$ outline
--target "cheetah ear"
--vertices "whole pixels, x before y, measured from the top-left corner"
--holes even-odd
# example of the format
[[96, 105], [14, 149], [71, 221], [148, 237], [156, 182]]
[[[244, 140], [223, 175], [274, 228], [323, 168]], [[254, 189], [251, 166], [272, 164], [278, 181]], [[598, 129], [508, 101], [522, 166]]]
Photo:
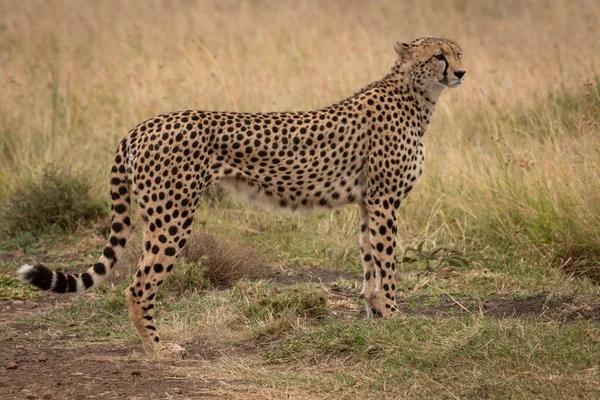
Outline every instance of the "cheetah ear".
[[402, 59], [408, 54], [409, 46], [408, 44], [399, 42], [395, 42], [394, 47], [395, 50], [399, 58]]

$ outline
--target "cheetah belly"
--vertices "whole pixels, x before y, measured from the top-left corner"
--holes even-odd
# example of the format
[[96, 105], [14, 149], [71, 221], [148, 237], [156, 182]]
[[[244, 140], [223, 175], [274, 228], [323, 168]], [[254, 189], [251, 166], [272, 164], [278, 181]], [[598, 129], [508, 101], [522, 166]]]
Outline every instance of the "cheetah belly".
[[362, 169], [353, 173], [337, 177], [331, 177], [317, 176], [313, 178], [303, 178], [293, 177], [293, 173], [289, 174], [285, 173], [274, 176], [269, 175], [261, 176], [252, 175], [240, 171], [225, 175], [223, 173], [218, 180], [237, 198], [244, 201], [257, 202], [265, 205], [295, 209], [309, 209], [317, 207], [335, 208], [359, 201], [363, 198], [366, 184], [366, 178]]

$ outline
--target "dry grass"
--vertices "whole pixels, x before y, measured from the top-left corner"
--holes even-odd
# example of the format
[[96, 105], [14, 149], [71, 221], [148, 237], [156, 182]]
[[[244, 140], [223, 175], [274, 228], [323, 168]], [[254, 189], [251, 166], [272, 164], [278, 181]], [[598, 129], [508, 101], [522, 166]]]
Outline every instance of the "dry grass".
[[268, 271], [268, 262], [266, 257], [259, 255], [257, 251], [242, 243], [224, 238], [216, 238], [204, 232], [197, 232], [192, 235], [182, 253], [181, 258], [189, 263], [201, 263], [206, 278], [217, 288], [224, 288], [229, 287], [242, 278], [254, 279], [265, 276]]
[[600, 43], [597, 39], [600, 8], [594, 1], [552, 2], [433, 1], [399, 3], [257, 1], [99, 2], [70, 0], [43, 2], [4, 1], [0, 6], [0, 49], [0, 81], [4, 87], [0, 107], [0, 196], [21, 185], [22, 179], [38, 173], [45, 162], [66, 163], [89, 174], [96, 193], [105, 197], [110, 159], [119, 139], [135, 124], [160, 112], [190, 108], [245, 111], [314, 109], [342, 99], [387, 72], [394, 60], [392, 42], [427, 35], [451, 37], [463, 45], [468, 76], [464, 86], [444, 95], [427, 138], [428, 158], [425, 177], [404, 208], [402, 235], [421, 236], [432, 242], [460, 242], [486, 231], [480, 240], [502, 242], [546, 254], [556, 254], [561, 260], [586, 259], [600, 255], [599, 205], [598, 115], [576, 110], [569, 116], [569, 125], [562, 124], [566, 95], [571, 103], [585, 101], [585, 93], [597, 93]]

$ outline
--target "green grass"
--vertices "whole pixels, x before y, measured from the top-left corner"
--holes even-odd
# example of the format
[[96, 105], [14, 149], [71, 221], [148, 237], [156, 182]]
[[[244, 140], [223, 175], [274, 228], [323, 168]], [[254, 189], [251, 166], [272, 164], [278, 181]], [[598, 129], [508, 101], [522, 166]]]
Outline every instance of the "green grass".
[[30, 286], [25, 284], [15, 277], [10, 275], [0, 274], [0, 301], [5, 300], [17, 300], [34, 299], [40, 297], [41, 293]]
[[[600, 321], [576, 319], [565, 322], [534, 315], [524, 319], [485, 317], [478, 312], [477, 304], [492, 300], [519, 300], [544, 291], [549, 294], [548, 307], [559, 307], [565, 299], [577, 294], [589, 304], [597, 288], [584, 279], [566, 279], [561, 271], [542, 265], [529, 265], [517, 257], [493, 258], [492, 252], [447, 278], [413, 263], [400, 272], [402, 297], [413, 314], [394, 320], [364, 319], [362, 303], [356, 304], [357, 289], [346, 299], [352, 306], [343, 313], [334, 305], [337, 292], [349, 289], [341, 283], [281, 285], [243, 279], [226, 289], [215, 289], [203, 275], [203, 264], [181, 261], [161, 288], [157, 308], [158, 326], [165, 341], [183, 343], [201, 340], [222, 355], [217, 364], [250, 378], [257, 386], [283, 390], [287, 387], [302, 387], [317, 396], [376, 398], [383, 396], [403, 398], [594, 398], [600, 391], [597, 369], [600, 362]], [[32, 328], [76, 336], [82, 342], [99, 342], [113, 346], [139, 346], [139, 340], [127, 314], [123, 293], [131, 277], [125, 277], [114, 286], [103, 286], [90, 295], [76, 297], [53, 310], [31, 315], [24, 323]], [[464, 303], [472, 314], [462, 312], [459, 306], [438, 316], [424, 316], [422, 311], [453, 302]], [[254, 365], [251, 373], [240, 365]]]
[[[599, 390], [596, 370], [599, 362], [600, 346], [598, 339], [600, 328], [597, 324], [586, 322], [578, 324], [543, 324], [538, 319], [516, 320], [500, 320], [476, 317], [436, 318], [413, 317], [391, 321], [363, 321], [343, 322], [332, 319], [306, 333], [300, 333], [291, 338], [274, 343], [266, 354], [266, 361], [272, 363], [297, 363], [312, 365], [331, 363], [333, 359], [342, 361], [341, 374], [332, 378], [350, 387], [368, 388], [367, 393], [377, 392], [408, 398], [489, 398], [533, 397], [542, 398], [593, 397]], [[312, 385], [324, 384], [323, 380], [315, 380]]]

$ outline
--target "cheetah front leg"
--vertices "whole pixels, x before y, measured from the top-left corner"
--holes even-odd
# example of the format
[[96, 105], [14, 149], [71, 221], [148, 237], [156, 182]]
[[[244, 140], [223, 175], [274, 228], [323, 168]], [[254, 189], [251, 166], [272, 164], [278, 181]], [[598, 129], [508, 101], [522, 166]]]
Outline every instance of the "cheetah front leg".
[[378, 202], [369, 201], [365, 207], [368, 214], [368, 228], [372, 258], [374, 265], [373, 271], [378, 273], [365, 288], [365, 298], [367, 305], [374, 314], [378, 314], [385, 318], [398, 312], [395, 291], [395, 278], [396, 262], [395, 258], [397, 225], [397, 218], [395, 208], [385, 200], [381, 206]]
[[369, 226], [370, 223], [368, 210], [366, 204], [359, 202], [360, 222], [359, 245], [361, 255], [364, 273], [363, 276], [363, 284], [360, 297], [366, 299], [366, 309], [367, 317], [371, 317], [374, 311], [369, 301], [373, 296], [377, 289], [378, 275], [374, 262], [371, 249], [370, 233]]

